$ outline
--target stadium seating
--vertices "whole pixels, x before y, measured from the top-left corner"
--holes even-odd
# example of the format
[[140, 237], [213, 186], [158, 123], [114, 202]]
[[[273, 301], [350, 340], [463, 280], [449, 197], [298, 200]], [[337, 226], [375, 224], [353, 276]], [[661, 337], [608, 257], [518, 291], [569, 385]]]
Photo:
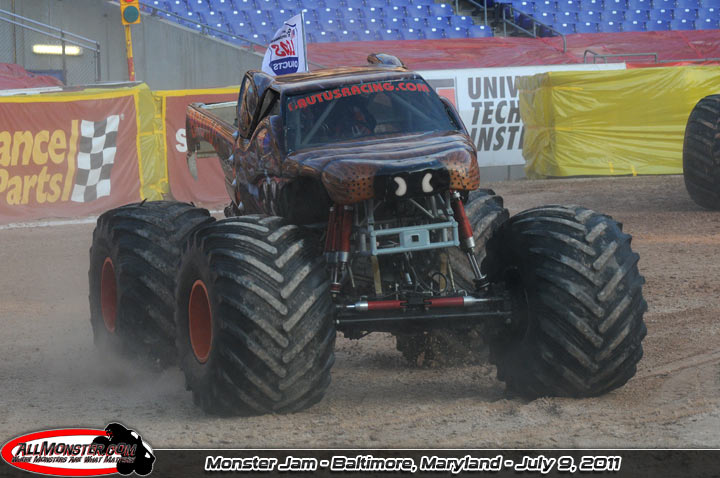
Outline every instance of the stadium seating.
[[656, 20], [652, 20], [646, 23], [646, 27], [647, 31], [665, 31], [670, 30], [670, 21], [660, 19]]
[[581, 0], [581, 7], [585, 10], [601, 10], [603, 7], [603, 0]]
[[[177, 15], [167, 17], [190, 28], [202, 29], [188, 20], [199, 22], [262, 44], [267, 44], [284, 20], [303, 12], [309, 41], [314, 42], [480, 38], [493, 35], [492, 28], [484, 25], [476, 25], [472, 17], [458, 15], [453, 9], [453, 2], [443, 3], [430, 0], [148, 0], [142, 1]], [[720, 0], [489, 0], [489, 4], [503, 3], [514, 8], [514, 21], [524, 28], [531, 28], [532, 18], [563, 34], [580, 33], [704, 29], [716, 29], [720, 27]], [[541, 28], [541, 34], [554, 35], [550, 29]]]
[[646, 22], [642, 20], [629, 20], [621, 23], [622, 31], [646, 31]]
[[606, 32], [618, 32], [622, 31], [621, 25], [621, 21], [607, 20], [609, 21], [604, 21], [599, 24], [601, 31]]
[[602, 20], [602, 16], [599, 11], [589, 10], [585, 10], [578, 13], [578, 20], [583, 23], [588, 22], [597, 23]]
[[707, 30], [716, 29], [720, 28], [720, 23], [717, 18], [718, 17], [713, 18], [705, 17], [706, 18], [701, 17], [700, 19], [696, 21], [695, 25], [697, 30]]
[[[171, 12], [179, 17], [168, 16], [168, 18], [191, 28], [202, 28], [186, 20], [193, 20], [259, 43], [267, 43], [285, 20], [299, 13], [304, 13], [306, 31], [310, 42], [394, 40], [410, 39], [477, 38], [493, 35], [491, 27], [476, 25], [472, 17], [457, 15], [451, 3], [440, 3], [433, 0], [361, 0], [352, 2], [345, 0], [142, 0], [146, 4]], [[572, 3], [580, 0], [564, 0]]]
[[[531, 17], [561, 33], [592, 33], [601, 32], [685, 30], [698, 29], [717, 29], [720, 21], [720, 0], [504, 0], [515, 9], [514, 16], [515, 22], [524, 28], [530, 28]], [[541, 33], [553, 35], [549, 29], [540, 29]]]
[[598, 23], [592, 22], [581, 22], [576, 24], [576, 33], [597, 33], [599, 27]]

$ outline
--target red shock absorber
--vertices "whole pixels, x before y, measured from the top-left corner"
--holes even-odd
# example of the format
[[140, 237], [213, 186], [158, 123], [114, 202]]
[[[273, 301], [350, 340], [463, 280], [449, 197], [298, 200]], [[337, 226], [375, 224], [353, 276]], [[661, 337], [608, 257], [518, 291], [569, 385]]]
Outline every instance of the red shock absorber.
[[349, 304], [344, 306], [346, 310], [351, 310], [359, 312], [387, 310], [400, 310], [407, 306], [407, 302], [402, 300], [377, 300], [375, 301], [360, 301], [353, 304]]
[[331, 259], [328, 254], [334, 253], [336, 249], [335, 245], [336, 235], [336, 222], [337, 212], [335, 206], [331, 206], [329, 211], [328, 222], [325, 245], [324, 250], [329, 263]]
[[331, 278], [331, 291], [334, 295], [340, 292], [342, 275], [349, 259], [350, 243], [350, 238], [352, 230], [353, 215], [352, 214], [353, 210], [351, 206], [345, 206], [333, 205], [330, 210], [325, 247], [326, 260], [330, 266]]
[[430, 307], [462, 307], [465, 305], [465, 301], [464, 297], [460, 296], [458, 297], [445, 297], [428, 299], [427, 302]]
[[475, 245], [473, 229], [465, 210], [462, 202], [460, 193], [453, 190], [451, 202], [451, 206], [453, 210], [453, 214], [458, 223], [458, 232], [460, 237], [461, 249], [465, 252], [475, 277], [474, 281], [477, 290], [485, 288], [489, 285], [487, 277], [483, 275], [474, 252]]
[[465, 211], [461, 198], [460, 193], [455, 190], [452, 194], [452, 199], [451, 204], [455, 218], [458, 222], [458, 230], [460, 237], [463, 250], [468, 251], [472, 251], [475, 245], [472, 227]]

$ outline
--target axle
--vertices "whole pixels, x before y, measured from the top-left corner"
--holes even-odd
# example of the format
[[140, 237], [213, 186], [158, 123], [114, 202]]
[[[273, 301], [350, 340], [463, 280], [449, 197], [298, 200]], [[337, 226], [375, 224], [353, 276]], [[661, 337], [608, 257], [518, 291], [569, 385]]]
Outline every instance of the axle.
[[465, 329], [486, 321], [500, 321], [507, 323], [512, 317], [512, 302], [508, 296], [502, 295], [484, 298], [467, 296], [410, 299], [406, 300], [392, 300], [360, 301], [355, 303], [337, 307], [335, 321], [337, 328], [350, 338], [359, 338], [370, 332], [395, 332], [426, 331], [439, 328], [458, 328]]
[[423, 298], [415, 302], [411, 300], [384, 300], [362, 301], [340, 307], [345, 310], [359, 312], [385, 310], [401, 310], [409, 307], [428, 308], [451, 308], [466, 307], [485, 303], [496, 302], [500, 302], [504, 299], [500, 297], [483, 298], [468, 296], [451, 297]]

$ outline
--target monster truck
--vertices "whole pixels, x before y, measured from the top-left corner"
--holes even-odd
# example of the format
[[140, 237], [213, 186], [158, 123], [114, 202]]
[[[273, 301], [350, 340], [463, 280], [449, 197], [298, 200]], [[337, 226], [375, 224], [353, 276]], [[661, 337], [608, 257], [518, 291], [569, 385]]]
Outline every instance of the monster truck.
[[370, 55], [368, 66], [329, 69], [277, 77], [253, 70], [244, 75], [237, 104], [189, 105], [186, 121], [189, 169], [196, 172], [196, 161], [210, 154], [220, 159], [230, 200], [223, 220], [213, 221], [205, 211], [188, 204], [167, 202], [136, 204], [110, 211], [99, 218], [91, 254], [90, 278], [92, 319], [96, 338], [123, 351], [170, 363], [172, 341], [195, 402], [208, 413], [251, 414], [299, 411], [321, 400], [329, 384], [337, 330], [354, 340], [376, 331], [395, 334], [399, 350], [413, 362], [443, 355], [466, 359], [484, 355], [486, 341], [499, 378], [515, 393], [530, 397], [550, 395], [581, 397], [598, 395], [621, 386], [635, 374], [645, 332], [642, 281], [629, 237], [612, 218], [579, 206], [552, 205], [531, 209], [510, 218], [501, 198], [489, 190], [481, 190], [476, 149], [451, 102], [441, 97], [419, 76], [390, 55]]
[[711, 95], [700, 100], [691, 112], [686, 128], [683, 149], [683, 165], [685, 185], [690, 197], [699, 205], [708, 209], [720, 210], [720, 95]]

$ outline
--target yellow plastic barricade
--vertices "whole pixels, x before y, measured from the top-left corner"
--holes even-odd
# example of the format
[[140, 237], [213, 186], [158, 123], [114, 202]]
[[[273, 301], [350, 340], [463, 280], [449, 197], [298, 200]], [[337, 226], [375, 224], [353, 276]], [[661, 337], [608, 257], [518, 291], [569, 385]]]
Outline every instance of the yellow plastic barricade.
[[574, 71], [546, 73], [518, 78], [520, 109], [525, 128], [523, 155], [526, 161], [525, 174], [530, 178], [607, 175], [682, 174], [682, 147], [686, 122], [693, 107], [704, 96], [720, 92], [720, 66], [688, 66], [684, 67], [652, 68], [608, 71]]

